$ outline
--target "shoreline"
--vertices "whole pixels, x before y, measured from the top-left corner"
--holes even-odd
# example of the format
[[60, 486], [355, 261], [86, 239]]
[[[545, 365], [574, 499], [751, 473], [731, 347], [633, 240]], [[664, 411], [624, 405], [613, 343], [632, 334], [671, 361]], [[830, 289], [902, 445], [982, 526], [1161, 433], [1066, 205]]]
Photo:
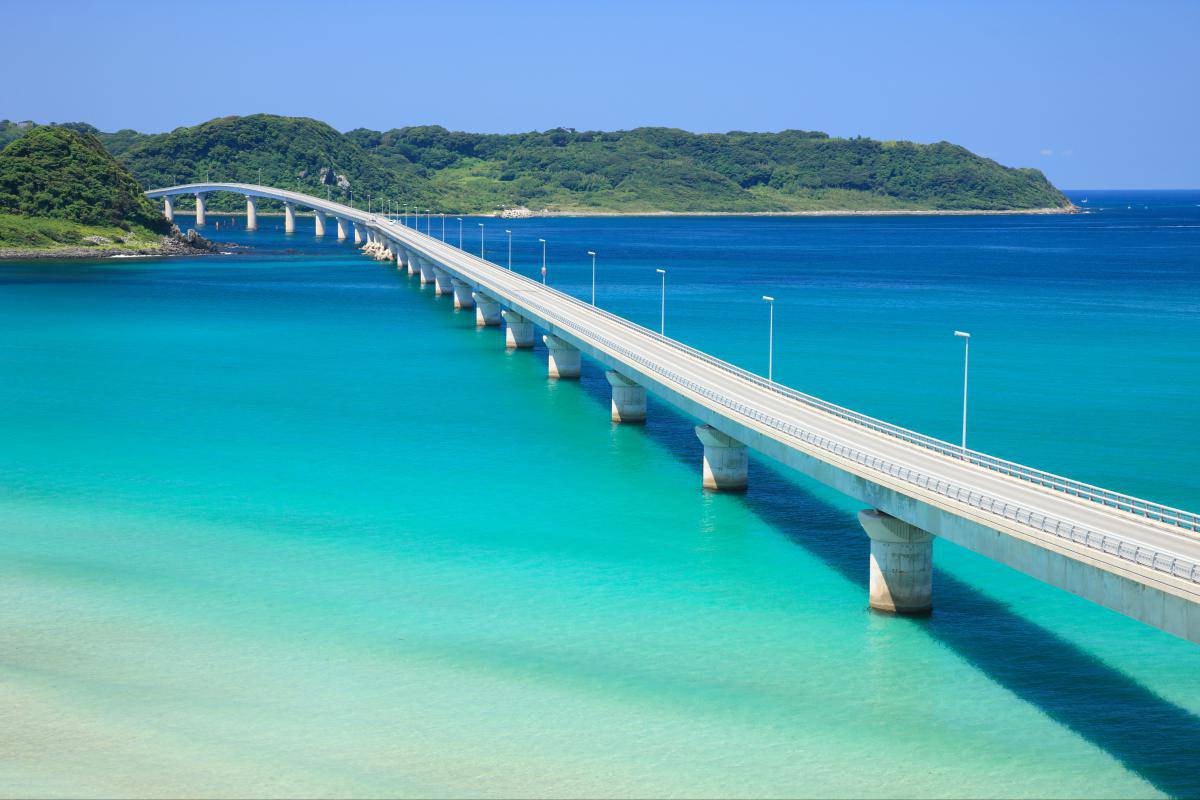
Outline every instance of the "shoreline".
[[220, 252], [214, 248], [190, 243], [186, 237], [177, 238], [166, 235], [158, 246], [143, 249], [116, 246], [112, 247], [91, 247], [72, 245], [52, 249], [36, 248], [8, 248], [0, 247], [0, 261], [53, 260], [93, 260], [107, 258], [152, 257], [214, 255]]
[[[1030, 209], [887, 209], [869, 210], [847, 209], [748, 212], [690, 211], [545, 211], [506, 217], [500, 212], [477, 213], [467, 212], [445, 212], [446, 216], [452, 214], [474, 217], [487, 217], [505, 219], [521, 219], [563, 217], [584, 218], [617, 217], [850, 217], [899, 216], [993, 216], [1074, 214], [1084, 212], [1083, 208], [1073, 205], [1068, 207], [1054, 207]], [[227, 211], [207, 210], [207, 216], [246, 217], [246, 211]], [[258, 211], [257, 217], [284, 217], [283, 212], [268, 212]], [[176, 209], [176, 215], [194, 216], [194, 209]], [[298, 212], [296, 216], [313, 217], [312, 212]], [[376, 216], [389, 216], [373, 211]], [[405, 216], [393, 214], [393, 218]]]

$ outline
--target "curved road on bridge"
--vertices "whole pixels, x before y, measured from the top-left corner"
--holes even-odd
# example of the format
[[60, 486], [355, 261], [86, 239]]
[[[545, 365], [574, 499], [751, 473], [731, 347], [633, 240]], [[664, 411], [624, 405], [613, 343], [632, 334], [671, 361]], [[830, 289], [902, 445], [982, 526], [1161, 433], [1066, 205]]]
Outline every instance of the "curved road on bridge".
[[[1200, 639], [1200, 516], [1113, 492], [971, 451], [885, 423], [789, 389], [700, 352], [388, 218], [295, 192], [245, 184], [205, 183], [151, 190], [148, 197], [225, 191], [283, 201], [363, 225], [391, 251], [426, 260], [680, 408], [755, 449], [905, 521], [1193, 641]], [[1150, 619], [1145, 611], [1128, 609], [1129, 582], [1187, 601], [1180, 619]], [[1018, 540], [1090, 568], [1083, 574], [1054, 576], [1061, 567], [1032, 565], [1027, 551], [1011, 551], [991, 535]], [[1128, 579], [1118, 587], [1104, 584], [1109, 574]]]

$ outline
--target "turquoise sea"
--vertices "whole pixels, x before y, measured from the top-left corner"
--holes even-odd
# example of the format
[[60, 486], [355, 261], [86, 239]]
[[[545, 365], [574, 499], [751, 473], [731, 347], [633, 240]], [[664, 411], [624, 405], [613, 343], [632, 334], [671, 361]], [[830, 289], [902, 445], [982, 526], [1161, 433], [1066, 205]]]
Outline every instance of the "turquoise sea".
[[[920, 621], [876, 615], [866, 609], [867, 544], [846, 498], [764, 461], [753, 462], [746, 496], [705, 494], [691, 421], [652, 399], [647, 427], [611, 425], [603, 371], [585, 362], [582, 382], [548, 382], [544, 351], [505, 353], [502, 334], [350, 246], [314, 239], [308, 217], [291, 237], [269, 216], [257, 234], [214, 214], [205, 233], [246, 247], [227, 257], [0, 264], [0, 796], [557, 796], [1131, 797], [1200, 795], [1200, 649], [943, 542], [935, 544], [935, 614]], [[972, 332], [970, 442], [976, 448], [1192, 510], [1200, 506], [1200, 193], [1091, 192], [1083, 215], [984, 217], [466, 219], [464, 247], [477, 250], [482, 220], [488, 257], [504, 265], [512, 230], [514, 268], [535, 275], [546, 237], [551, 284], [587, 298], [591, 248], [597, 252], [598, 304], [652, 327], [659, 323], [658, 267], [666, 268], [666, 333], [752, 369], [766, 372], [767, 294], [776, 296], [776, 380], [942, 438], [959, 435], [963, 329]]]

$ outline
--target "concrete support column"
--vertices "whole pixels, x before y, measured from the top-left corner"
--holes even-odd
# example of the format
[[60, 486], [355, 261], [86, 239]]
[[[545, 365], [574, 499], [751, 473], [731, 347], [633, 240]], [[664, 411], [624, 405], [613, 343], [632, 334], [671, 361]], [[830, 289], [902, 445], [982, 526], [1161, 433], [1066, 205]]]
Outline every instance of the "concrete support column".
[[349, 236], [350, 224], [348, 220], [338, 217], [337, 220], [337, 237], [339, 241], [345, 241]]
[[284, 202], [285, 214], [285, 233], [291, 234], [295, 232], [295, 204], [288, 202]]
[[532, 348], [534, 344], [534, 324], [511, 310], [503, 310], [501, 313], [506, 323], [506, 348], [510, 349], [525, 348]]
[[258, 229], [257, 218], [257, 211], [256, 198], [247, 194], [246, 199], [247, 218], [246, 225], [246, 231], [254, 231]]
[[476, 327], [484, 327], [499, 326], [502, 320], [499, 301], [481, 292], [475, 292], [473, 296], [476, 312]]
[[435, 282], [435, 269], [433, 265], [424, 255], [419, 255], [414, 257], [418, 260], [420, 268], [420, 282], [422, 286]]
[[321, 211], [314, 209], [315, 236], [322, 237], [325, 235], [327, 216]]
[[452, 279], [452, 283], [454, 298], [454, 305], [456, 309], [471, 309], [475, 307], [475, 302], [472, 290], [470, 284], [457, 279]]
[[858, 520], [871, 539], [870, 561], [869, 606], [873, 609], [905, 615], [928, 614], [932, 608], [932, 534], [878, 510], [867, 509], [859, 512]]
[[610, 370], [606, 372], [606, 377], [612, 388], [611, 413], [611, 421], [619, 423], [640, 423], [646, 421], [646, 389], [617, 372]]
[[196, 214], [195, 223], [198, 228], [206, 224], [206, 213], [204, 194], [202, 193], [196, 193]]
[[567, 342], [553, 335], [544, 335], [543, 340], [549, 350], [548, 365], [548, 377], [556, 379], [579, 379], [581, 370], [581, 355], [579, 350]]
[[163, 196], [164, 206], [164, 215], [168, 221], [174, 221], [174, 205], [172, 196]]
[[402, 245], [397, 241], [394, 246], [394, 250], [397, 269], [400, 271], [404, 271], [406, 269], [408, 261], [408, 256]]
[[419, 276], [421, 273], [421, 267], [417, 256], [410, 250], [406, 248], [405, 251], [405, 258], [407, 269], [409, 276]]
[[450, 274], [440, 268], [434, 267], [435, 291], [435, 296], [447, 295], [452, 294], [453, 290], [452, 281]]
[[746, 446], [709, 425], [701, 425], [695, 427], [695, 432], [703, 444], [703, 488], [719, 491], [744, 491], [747, 486], [748, 455]]
[[354, 236], [354, 244], [363, 244], [366, 237], [366, 227], [361, 223], [353, 222]]

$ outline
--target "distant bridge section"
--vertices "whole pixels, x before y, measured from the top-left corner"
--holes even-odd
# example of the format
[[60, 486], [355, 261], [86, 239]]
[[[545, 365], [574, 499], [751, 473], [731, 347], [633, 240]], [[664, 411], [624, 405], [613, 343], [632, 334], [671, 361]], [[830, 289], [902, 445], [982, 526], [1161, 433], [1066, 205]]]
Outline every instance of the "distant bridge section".
[[937, 535], [1051, 584], [1186, 639], [1200, 643], [1200, 518], [1197, 514], [1093, 486], [928, 437], [779, 385], [387, 218], [300, 193], [249, 184], [199, 183], [152, 190], [146, 195], [163, 199], [167, 216], [173, 216], [173, 197], [196, 195], [198, 225], [204, 225], [204, 195], [218, 191], [240, 193], [247, 199], [248, 229], [256, 228], [256, 200], [264, 197], [284, 203], [287, 232], [295, 232], [296, 208], [312, 209], [316, 236], [325, 235], [329, 219], [336, 221], [338, 239], [354, 239], [366, 252], [453, 297], [455, 308], [474, 309], [478, 326], [503, 326], [507, 348], [533, 347], [536, 328], [544, 331], [550, 379], [578, 378], [584, 354], [605, 368], [612, 388], [611, 420], [626, 424], [645, 420], [647, 391], [697, 419], [703, 486], [714, 491], [737, 491], [746, 488], [748, 447], [804, 473], [868, 505], [858, 518], [871, 540], [869, 605], [895, 613], [925, 614], [932, 608], [932, 540]]

